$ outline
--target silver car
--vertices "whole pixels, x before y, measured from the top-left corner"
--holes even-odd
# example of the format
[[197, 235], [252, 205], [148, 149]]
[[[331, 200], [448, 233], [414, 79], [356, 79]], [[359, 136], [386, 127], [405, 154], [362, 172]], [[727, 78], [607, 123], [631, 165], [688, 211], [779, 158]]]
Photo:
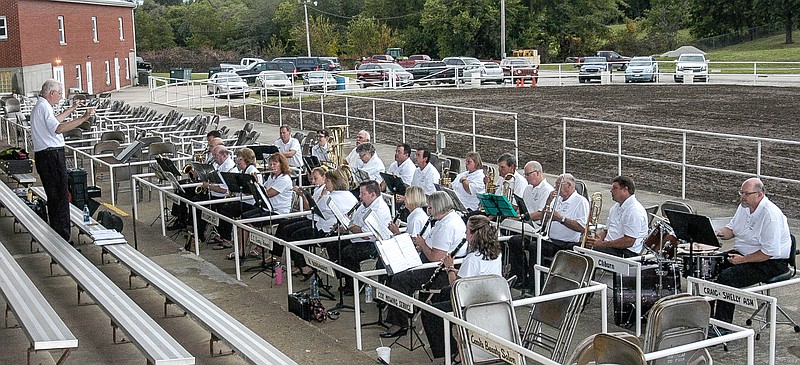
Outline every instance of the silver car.
[[650, 56], [643, 57], [635, 57], [631, 59], [625, 71], [625, 83], [632, 82], [642, 81], [651, 82], [657, 82], [658, 79], [659, 67], [658, 63]]
[[322, 91], [328, 90], [328, 91], [337, 89], [337, 80], [330, 72], [326, 71], [313, 71], [308, 73], [303, 76], [303, 80], [304, 90], [307, 91], [319, 90]]
[[497, 62], [481, 62], [476, 64], [472, 64], [465, 67], [463, 71], [463, 77], [465, 82], [469, 82], [473, 76], [480, 78], [481, 83], [494, 82], [501, 85], [504, 81], [504, 75], [503, 70]]
[[267, 95], [271, 94], [288, 95], [292, 95], [292, 82], [283, 71], [271, 70], [263, 71], [256, 77], [255, 85], [259, 88], [258, 92], [261, 93], [265, 88]]
[[217, 97], [226, 97], [228, 98], [242, 96], [246, 98], [249, 96], [249, 92], [247, 92], [249, 88], [248, 84], [237, 74], [230, 72], [221, 72], [212, 75], [207, 84], [207, 91], [209, 95], [213, 95]]

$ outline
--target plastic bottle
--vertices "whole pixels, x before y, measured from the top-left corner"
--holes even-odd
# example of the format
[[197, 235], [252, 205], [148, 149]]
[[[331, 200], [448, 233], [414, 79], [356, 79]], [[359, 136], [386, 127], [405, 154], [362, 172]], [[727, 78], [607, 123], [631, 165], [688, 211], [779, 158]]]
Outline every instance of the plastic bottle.
[[283, 270], [282, 266], [279, 265], [275, 267], [275, 274], [276, 284], [278, 285], [282, 285], [283, 283], [284, 278], [283, 274]]
[[372, 285], [366, 285], [364, 289], [365, 297], [365, 303], [372, 303], [373, 301], [373, 288], [370, 286]]
[[316, 275], [312, 277], [310, 287], [310, 297], [313, 299], [318, 299], [319, 297], [319, 291], [317, 279]]
[[87, 205], [84, 205], [83, 212], [83, 220], [84, 224], [89, 224], [91, 217], [91, 213], [90, 215], [89, 209]]

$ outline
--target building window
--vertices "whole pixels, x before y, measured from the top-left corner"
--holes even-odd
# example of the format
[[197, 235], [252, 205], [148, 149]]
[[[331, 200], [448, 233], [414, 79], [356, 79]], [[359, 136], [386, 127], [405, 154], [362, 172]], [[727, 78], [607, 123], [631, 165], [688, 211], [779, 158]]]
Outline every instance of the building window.
[[94, 43], [98, 43], [99, 42], [98, 38], [97, 19], [96, 17], [92, 17], [91, 19], [92, 23], [92, 30], [93, 38], [92, 38]]
[[0, 39], [7, 39], [8, 37], [7, 24], [7, 20], [6, 16], [0, 16]]
[[121, 17], [118, 18], [119, 30], [119, 40], [123, 41], [124, 39], [124, 33], [123, 22], [123, 18]]
[[82, 90], [82, 72], [81, 65], [79, 64], [77, 65], [76, 66], [76, 88], [80, 90]]
[[110, 86], [111, 84], [110, 62], [111, 61], [105, 61], [105, 82], [107, 86]]
[[58, 16], [58, 28], [60, 40], [60, 44], [65, 45], [66, 43], [65, 30], [64, 17], [62, 16]]
[[124, 61], [126, 66], [125, 69], [125, 76], [126, 80], [129, 80], [130, 78], [130, 67], [129, 58], [125, 58]]

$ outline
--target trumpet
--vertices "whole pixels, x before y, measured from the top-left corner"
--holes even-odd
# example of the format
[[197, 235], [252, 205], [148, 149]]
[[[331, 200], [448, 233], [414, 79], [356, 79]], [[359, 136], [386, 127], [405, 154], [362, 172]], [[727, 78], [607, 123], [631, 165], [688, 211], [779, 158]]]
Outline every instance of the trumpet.
[[485, 177], [486, 181], [485, 186], [486, 193], [491, 194], [495, 194], [497, 187], [494, 180], [495, 178], [495, 170], [493, 167], [486, 165], [484, 167]]
[[602, 193], [598, 192], [594, 192], [591, 196], [591, 198], [588, 219], [586, 224], [584, 230], [581, 241], [581, 247], [585, 247], [587, 239], [590, 235], [593, 237], [595, 236], [598, 224], [599, 218], [600, 213], [602, 209], [603, 200]]

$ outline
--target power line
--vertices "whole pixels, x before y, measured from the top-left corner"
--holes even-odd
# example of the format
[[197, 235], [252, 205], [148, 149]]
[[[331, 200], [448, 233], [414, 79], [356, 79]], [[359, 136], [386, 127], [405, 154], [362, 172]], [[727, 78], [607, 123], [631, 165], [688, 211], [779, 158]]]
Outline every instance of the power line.
[[[357, 16], [345, 16], [327, 12], [313, 7], [309, 7], [309, 10], [323, 14], [333, 17], [352, 20], [357, 18]], [[423, 12], [417, 12], [393, 17], [377, 18], [373, 18], [376, 20], [389, 20], [400, 19], [417, 15], [419, 15]]]

